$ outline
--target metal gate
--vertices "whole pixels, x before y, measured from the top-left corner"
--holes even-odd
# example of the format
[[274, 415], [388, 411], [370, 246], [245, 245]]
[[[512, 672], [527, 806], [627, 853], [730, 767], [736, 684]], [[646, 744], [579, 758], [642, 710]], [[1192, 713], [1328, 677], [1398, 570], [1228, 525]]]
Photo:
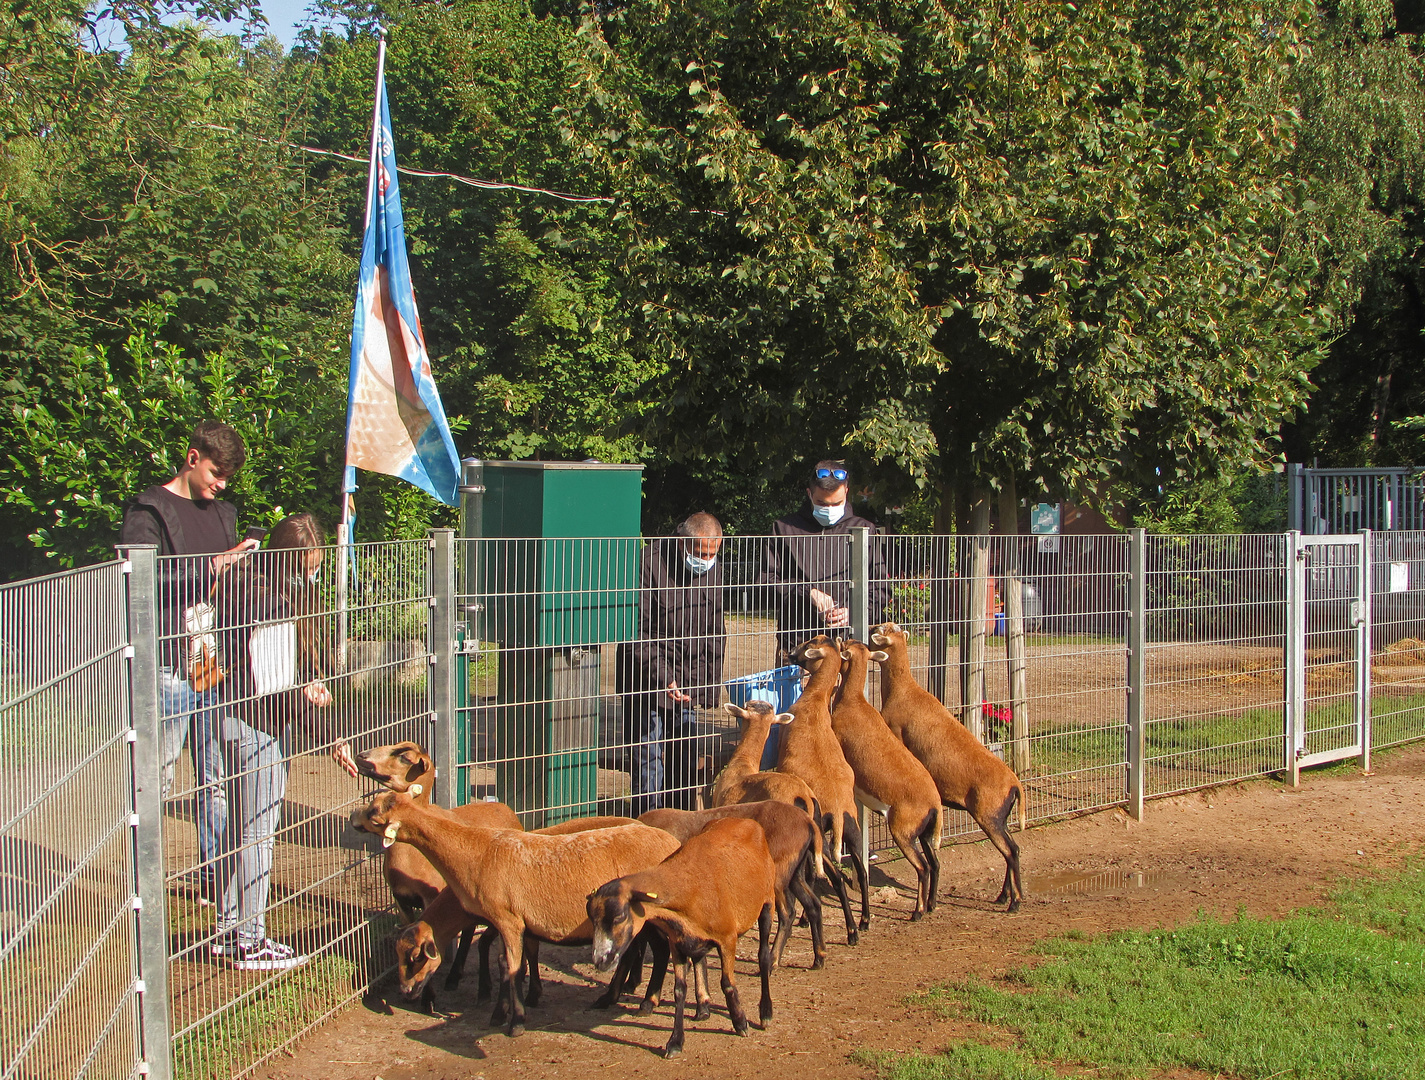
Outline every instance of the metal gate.
[[1328, 536], [1305, 536], [1293, 531], [1289, 536], [1289, 575], [1287, 657], [1287, 731], [1288, 769], [1293, 784], [1297, 784], [1300, 769], [1358, 755], [1369, 768], [1368, 692], [1369, 688], [1369, 533]]

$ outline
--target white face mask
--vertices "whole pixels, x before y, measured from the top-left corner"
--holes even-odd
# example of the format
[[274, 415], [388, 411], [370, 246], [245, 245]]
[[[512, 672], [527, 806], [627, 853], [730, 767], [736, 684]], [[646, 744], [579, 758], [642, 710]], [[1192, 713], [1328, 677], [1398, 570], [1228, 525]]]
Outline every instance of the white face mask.
[[716, 563], [716, 556], [704, 559], [687, 551], [685, 555], [685, 562], [689, 570], [694, 574], [700, 576], [710, 571]]
[[843, 516], [845, 512], [845, 502], [834, 505], [828, 505], [812, 504], [812, 512], [815, 519], [823, 526], [830, 526], [836, 524]]

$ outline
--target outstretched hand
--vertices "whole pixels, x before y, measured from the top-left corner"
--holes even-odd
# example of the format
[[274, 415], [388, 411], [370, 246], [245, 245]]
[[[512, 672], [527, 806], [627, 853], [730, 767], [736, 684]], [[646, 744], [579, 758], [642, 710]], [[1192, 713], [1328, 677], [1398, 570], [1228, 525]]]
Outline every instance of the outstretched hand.
[[334, 746], [331, 753], [332, 759], [353, 778], [358, 778], [360, 774], [350, 750], [350, 745], [347, 739], [339, 739]]

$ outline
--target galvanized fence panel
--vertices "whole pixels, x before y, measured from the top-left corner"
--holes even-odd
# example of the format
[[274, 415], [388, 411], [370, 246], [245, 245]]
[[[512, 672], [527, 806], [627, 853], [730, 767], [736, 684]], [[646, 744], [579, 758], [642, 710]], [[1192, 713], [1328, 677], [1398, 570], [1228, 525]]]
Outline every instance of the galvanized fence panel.
[[[784, 603], [781, 641], [777, 620], [779, 587], [767, 579], [766, 565], [775, 537], [724, 537], [714, 567], [699, 577], [686, 570], [684, 538], [460, 539], [457, 550], [465, 640], [456, 681], [461, 801], [497, 798], [510, 804], [530, 828], [595, 813], [624, 814], [656, 805], [693, 806], [737, 742], [738, 725], [721, 707], [727, 684], [787, 667], [781, 648], [814, 632], [810, 611]], [[803, 552], [819, 590], [844, 607], [850, 584], [846, 537], [828, 537]], [[664, 669], [686, 672], [674, 689]], [[715, 634], [688, 633], [688, 626], [720, 628]], [[796, 677], [782, 670], [782, 684]]]
[[[810, 538], [792, 560], [782, 537], [726, 537], [707, 576], [689, 574], [687, 538], [420, 541], [356, 546], [344, 615], [330, 586], [335, 551], [327, 550], [318, 585], [301, 587], [303, 628], [325, 649], [319, 673], [334, 700], [303, 712], [269, 757], [242, 764], [241, 722], [255, 703], [227, 686], [193, 710], [215, 735], [214, 770], [204, 773], [205, 729], [188, 719], [170, 726], [184, 741], [165, 803], [162, 850], [175, 1076], [240, 1077], [362, 992], [390, 966], [391, 903], [371, 841], [344, 825], [371, 785], [350, 781], [326, 756], [338, 736], [362, 747], [413, 739], [453, 763], [437, 785], [441, 801], [502, 798], [532, 827], [590, 813], [632, 813], [654, 803], [694, 806], [736, 744], [739, 731], [720, 703], [757, 693], [788, 705], [801, 683], [783, 650], [820, 630], [895, 620], [909, 631], [915, 675], [1021, 773], [1033, 821], [1123, 803], [1129, 794], [1131, 721], [1141, 714], [1142, 796], [1164, 795], [1282, 770], [1286, 758], [1287, 536], [1144, 537], [1137, 591], [1130, 589], [1132, 539], [1115, 536], [1026, 537], [836, 536]], [[0, 938], [0, 988], [15, 1005], [0, 1023], [0, 1076], [134, 1075], [143, 1057], [135, 914], [134, 787], [123, 565], [112, 564], [0, 589], [5, 702], [0, 729], [27, 764], [0, 791], [5, 930]], [[1391, 533], [1370, 538], [1374, 746], [1425, 736], [1425, 533]], [[247, 971], [214, 952], [219, 908], [204, 903], [204, 874], [225, 885], [271, 833], [264, 933], [309, 958], [289, 971]], [[162, 559], [153, 604], [184, 607], [209, 597], [210, 567]], [[191, 637], [171, 616], [162, 622], [157, 659], [178, 668]], [[1339, 606], [1325, 578], [1314, 583], [1329, 637]], [[305, 575], [264, 556], [246, 565], [281, 580]], [[1319, 681], [1349, 658], [1321, 651], [1311, 677]], [[258, 610], [226, 609], [228, 626], [264, 621]], [[222, 812], [226, 823], [201, 844], [203, 815]], [[660, 656], [693, 676], [666, 687]], [[946, 823], [955, 838], [979, 835], [960, 813]], [[891, 845], [877, 820], [871, 846]], [[985, 610], [964, 616], [972, 594]]]
[[1425, 736], [1425, 532], [1372, 532], [1371, 536], [1370, 635], [1371, 665], [1371, 746], [1378, 749]]
[[128, 700], [127, 628], [123, 564], [116, 562], [0, 587], [0, 739], [6, 758], [0, 801], [0, 995], [6, 1004], [0, 1015], [0, 1077], [42, 1080], [64, 1076], [125, 1077], [141, 1073], [144, 1057], [136, 964], [137, 937], [133, 821], [133, 751]]
[[[376, 845], [347, 826], [348, 815], [372, 785], [350, 779], [328, 757], [335, 740], [345, 737], [358, 748], [412, 739], [431, 746], [429, 686], [430, 541], [353, 545], [351, 586], [345, 609], [339, 609], [332, 584], [338, 549], [322, 549], [319, 567], [294, 552], [263, 551], [215, 577], [207, 560], [161, 559], [160, 578], [180, 608], [209, 597], [217, 608], [225, 665], [232, 668], [251, 628], [281, 624], [254, 596], [276, 587], [292, 598], [300, 617], [294, 622], [308, 665], [296, 672], [298, 688], [260, 699], [232, 675], [178, 727], [186, 742], [166, 804], [165, 839], [171, 941], [169, 970], [176, 1076], [198, 1078], [241, 1076], [355, 998], [393, 964], [389, 934], [396, 924]], [[233, 932], [248, 939], [269, 938], [307, 960], [287, 970], [247, 969], [232, 940]], [[176, 665], [190, 642], [187, 630], [167, 622], [159, 656]], [[201, 837], [208, 813], [213, 813], [213, 839]], [[318, 681], [331, 696], [328, 705], [319, 702]]]
[[1282, 535], [1233, 535], [1229, 536], [1150, 536], [1146, 538], [1146, 663], [1144, 760], [1146, 796], [1164, 795], [1280, 771], [1285, 767], [1286, 546]]

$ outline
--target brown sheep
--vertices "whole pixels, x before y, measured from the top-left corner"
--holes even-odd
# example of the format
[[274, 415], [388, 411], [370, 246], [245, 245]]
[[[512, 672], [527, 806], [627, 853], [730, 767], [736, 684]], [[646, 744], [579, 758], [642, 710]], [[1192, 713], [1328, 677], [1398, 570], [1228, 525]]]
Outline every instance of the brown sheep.
[[671, 1058], [683, 1052], [687, 962], [700, 960], [716, 947], [722, 972], [721, 984], [736, 1034], [747, 1035], [749, 1025], [733, 979], [737, 939], [755, 923], [759, 930], [758, 962], [762, 988], [759, 1016], [764, 1031], [771, 1020], [770, 976], [772, 967], [771, 916], [775, 900], [775, 870], [761, 826], [746, 818], [726, 818], [714, 821], [656, 867], [609, 881], [588, 896], [586, 911], [593, 928], [593, 959], [598, 970], [608, 970], [620, 958], [647, 922], [666, 936], [675, 973], [675, 1021], [664, 1055]]
[[795, 920], [795, 907], [798, 900], [806, 911], [812, 937], [814, 958], [811, 968], [820, 970], [825, 964], [821, 903], [808, 883], [812, 861], [821, 853], [822, 833], [809, 814], [797, 807], [780, 802], [768, 800], [695, 811], [657, 809], [644, 813], [639, 820], [646, 824], [663, 829], [684, 843], [714, 820], [730, 817], [742, 817], [757, 821], [763, 829], [776, 871], [776, 905], [778, 925], [773, 957], [774, 966], [778, 966]]
[[[791, 723], [795, 717], [789, 713], [777, 714], [769, 703], [752, 699], [745, 709], [729, 703], [723, 707], [742, 724], [742, 734], [734, 754], [715, 780], [711, 800], [714, 807], [770, 800], [788, 803], [808, 811], [817, 822], [822, 821], [821, 809], [811, 788], [800, 777], [777, 771], [759, 771], [762, 754], [772, 726]], [[844, 877], [838, 872], [827, 875], [824, 868], [824, 852], [820, 844], [815, 855], [813, 869], [815, 876], [828, 879], [837, 895], [845, 920], [849, 945], [857, 942], [857, 931]]]
[[882, 714], [888, 726], [929, 771], [945, 805], [969, 812], [1007, 862], [1004, 882], [997, 903], [1008, 899], [1008, 912], [1018, 911], [1023, 894], [1018, 846], [1006, 828], [1010, 813], [1018, 800], [1020, 830], [1025, 828], [1025, 803], [1022, 785], [1011, 769], [983, 745], [933, 695], [919, 686], [911, 673], [906, 633], [893, 622], [877, 627], [870, 637], [888, 656], [882, 663]]
[[504, 1000], [509, 1001], [507, 1033], [514, 1037], [525, 1030], [525, 1005], [519, 978], [526, 934], [543, 941], [566, 946], [590, 942], [593, 930], [584, 914], [584, 898], [601, 882], [656, 864], [678, 847], [671, 835], [638, 823], [565, 835], [549, 835], [467, 826], [449, 811], [416, 804], [409, 795], [386, 791], [352, 814], [352, 826], [395, 840], [404, 840], [419, 848], [450, 885], [466, 910], [500, 932], [507, 964], [500, 1004], [491, 1023], [504, 1019]]
[[911, 918], [914, 922], [936, 906], [943, 813], [939, 792], [929, 772], [888, 728], [880, 713], [865, 698], [864, 689], [870, 659], [885, 661], [886, 653], [872, 653], [862, 642], [848, 641], [842, 647], [843, 668], [841, 689], [831, 715], [832, 728], [855, 775], [856, 794], [862, 802], [885, 815], [890, 834], [917, 873], [917, 900]]
[[[826, 635], [819, 635], [798, 647], [792, 654], [792, 660], [811, 674], [808, 683], [791, 709], [795, 719], [782, 739], [778, 771], [799, 777], [812, 789], [820, 808], [822, 829], [831, 831], [830, 859], [833, 867], [832, 881], [840, 874], [840, 861], [844, 838], [850, 846], [850, 858], [859, 883], [861, 895], [860, 931], [869, 928], [869, 893], [867, 869], [860, 854], [860, 834], [855, 796], [855, 777], [831, 726], [831, 701], [840, 677], [841, 659], [839, 645]], [[855, 929], [848, 929], [848, 944], [856, 944], [857, 936]]]

